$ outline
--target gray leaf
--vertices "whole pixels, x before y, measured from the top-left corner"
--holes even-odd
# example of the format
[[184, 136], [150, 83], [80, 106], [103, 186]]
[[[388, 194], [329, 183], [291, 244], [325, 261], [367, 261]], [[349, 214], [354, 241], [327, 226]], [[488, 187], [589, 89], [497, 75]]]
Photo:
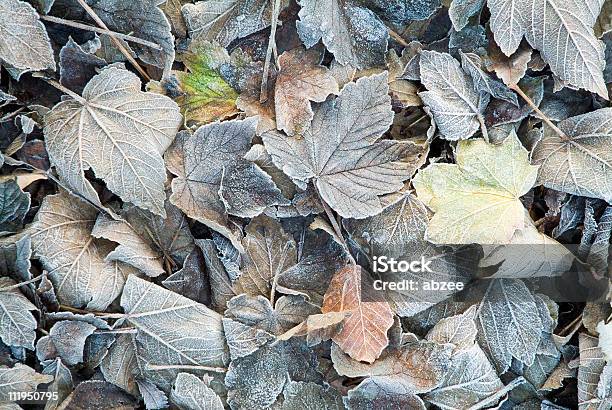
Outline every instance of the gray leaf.
[[262, 216], [252, 220], [246, 229], [246, 235], [243, 241], [245, 252], [243, 256], [243, 264], [240, 277], [234, 283], [233, 287], [236, 294], [245, 293], [252, 296], [261, 295], [269, 298], [273, 285], [278, 279], [279, 275], [295, 264], [297, 260], [296, 244], [290, 236], [285, 233], [280, 223], [272, 218]]
[[243, 159], [250, 147], [252, 139], [255, 135], [257, 119], [249, 118], [245, 120], [235, 120], [201, 126], [194, 134], [180, 133], [175, 142], [166, 155], [168, 169], [177, 176], [172, 182], [172, 194], [169, 200], [191, 217], [228, 237], [237, 248], [242, 249], [239, 240], [240, 234], [238, 229], [228, 218], [225, 205], [220, 196], [220, 192], [228, 202], [229, 208], [241, 215], [252, 217], [261, 213], [266, 207], [283, 201], [282, 195], [269, 176], [253, 163]]
[[311, 410], [327, 409], [332, 410], [343, 410], [342, 396], [334, 389], [330, 387], [324, 387], [315, 383], [309, 382], [294, 382], [292, 381], [286, 384], [283, 393], [284, 401], [280, 409], [287, 410], [292, 410], [296, 409]]
[[484, 4], [484, 0], [452, 0], [449, 10], [449, 16], [455, 30], [458, 31], [462, 30], [468, 23], [469, 18], [479, 12]]
[[476, 343], [469, 348], [458, 353], [452, 360], [449, 370], [440, 386], [426, 395], [426, 400], [443, 409], [458, 409], [467, 408], [490, 396], [503, 387], [503, 385], [496, 372], [484, 353]]
[[357, 68], [367, 68], [378, 65], [384, 65], [387, 48], [388, 31], [384, 24], [373, 11], [366, 7], [361, 6], [366, 2], [331, 0], [300, 0], [301, 9], [298, 15], [300, 19], [297, 23], [297, 29], [301, 39], [308, 49], [312, 47], [322, 39], [323, 43], [339, 63]]
[[598, 339], [582, 332], [579, 336], [579, 346], [580, 350], [578, 374], [578, 401], [580, 410], [593, 410], [601, 408], [609, 408], [612, 401], [604, 395], [602, 396], [598, 390], [598, 385], [603, 375], [603, 372], [606, 366], [606, 362], [603, 354], [601, 350], [598, 346]]
[[226, 304], [235, 294], [232, 288], [232, 283], [216, 251], [216, 247], [212, 240], [196, 240], [196, 243], [201, 250], [205, 261], [206, 271], [210, 282], [212, 303], [216, 311], [222, 313], [226, 308]]
[[48, 270], [58, 298], [63, 303], [78, 307], [86, 305], [89, 309], [104, 310], [120, 293], [126, 277], [134, 269], [119, 262], [106, 262], [105, 257], [112, 249], [109, 243], [100, 241], [90, 235], [97, 216], [96, 208], [64, 192], [57, 195], [47, 196], [43, 201], [35, 221], [30, 229], [34, 256], [40, 260], [44, 268]]
[[464, 73], [459, 64], [450, 54], [424, 50], [420, 55], [420, 65], [421, 81], [428, 91], [418, 93], [425, 105], [430, 108], [437, 126], [446, 139], [453, 140], [466, 139], [472, 136], [479, 128], [483, 122], [482, 113], [488, 102], [487, 94], [482, 94], [476, 91], [472, 79]]
[[160, 390], [153, 384], [147, 381], [137, 379], [136, 382], [140, 393], [143, 399], [146, 409], [149, 410], [163, 409], [168, 407], [168, 400], [164, 392]]
[[435, 342], [439, 344], [452, 343], [455, 347], [453, 353], [457, 354], [467, 349], [469, 349], [474, 345], [477, 333], [477, 328], [475, 320], [476, 310], [475, 306], [471, 306], [468, 310], [461, 314], [442, 319], [429, 332], [426, 336], [427, 340]]
[[387, 140], [376, 142], [388, 128], [394, 116], [388, 95], [387, 74], [383, 74], [360, 78], [357, 82], [347, 84], [336, 99], [326, 101], [316, 107], [312, 123], [302, 139], [290, 138], [277, 132], [267, 132], [262, 137], [266, 148], [272, 157], [275, 165], [293, 179], [303, 189], [312, 178], [323, 199], [343, 217], [364, 218], [382, 212], [382, 205], [378, 195], [398, 191], [402, 186], [402, 182], [412, 175], [420, 160], [419, 156], [425, 149], [410, 142], [405, 143]]
[[107, 65], [106, 61], [87, 51], [81, 46], [75, 42], [70, 36], [68, 42], [62, 48], [59, 53], [60, 61], [60, 83], [71, 90], [78, 93], [82, 93], [86, 85], [92, 77], [96, 74], [98, 70]]
[[56, 393], [57, 397], [55, 398], [51, 397], [47, 402], [45, 406], [45, 410], [56, 410], [64, 400], [72, 391], [74, 387], [72, 375], [69, 369], [63, 364], [61, 359], [58, 358], [43, 369], [42, 373], [53, 377], [53, 383], [50, 384], [47, 391]]
[[508, 370], [513, 356], [528, 366], [533, 363], [543, 327], [534, 296], [521, 280], [495, 279], [489, 285], [480, 306], [477, 321], [479, 331], [478, 340], [500, 371]]
[[125, 286], [121, 301], [121, 305], [127, 314], [126, 321], [138, 329], [136, 340], [142, 347], [142, 356], [150, 364], [223, 366], [227, 363], [228, 355], [220, 315], [203, 305], [130, 274]]
[[468, 72], [472, 79], [476, 90], [480, 92], [486, 92], [495, 98], [510, 102], [516, 106], [519, 107], [517, 96], [505, 85], [501, 82], [492, 78], [482, 70], [482, 60], [477, 54], [471, 53], [464, 53], [460, 51], [461, 60], [463, 69]]
[[36, 337], [35, 329], [37, 328], [37, 322], [31, 312], [39, 310], [20, 292], [19, 288], [13, 288], [9, 290], [1, 290], [2, 288], [9, 287], [16, 284], [13, 280], [7, 277], [0, 277], [0, 337], [3, 343], [8, 346], [23, 347], [34, 351], [34, 341]]
[[[181, 8], [191, 38], [215, 41], [226, 47], [235, 39], [244, 37], [270, 26], [272, 18], [272, 2], [268, 0], [221, 0], [217, 1], [200, 1], [195, 4], [187, 4]], [[286, 1], [282, 1], [280, 11], [286, 6]]]
[[563, 0], [487, 0], [491, 14], [490, 23], [496, 42], [504, 53], [509, 56], [516, 51], [524, 35], [532, 47], [540, 51], [543, 58], [549, 65], [554, 74], [570, 84], [596, 93], [607, 99], [608, 94], [603, 77], [604, 61], [604, 45], [594, 36], [593, 27], [605, 0], [571, 0], [567, 3]]
[[194, 248], [192, 252], [185, 260], [183, 267], [178, 271], [168, 277], [162, 283], [166, 288], [174, 292], [182, 295], [200, 303], [207, 304], [210, 302], [210, 296], [208, 278], [205, 271], [205, 262], [200, 249]]
[[[161, 50], [156, 49], [135, 43], [130, 43], [129, 48], [135, 52], [136, 56], [146, 63], [169, 70], [175, 58], [174, 39], [170, 31], [170, 24], [162, 11], [148, 0], [134, 0], [119, 2], [112, 0], [86, 0], [87, 3], [110, 30], [122, 33], [128, 33], [136, 37], [150, 41], [161, 46]], [[56, 0], [53, 10], [64, 18], [81, 21], [91, 21], [91, 17], [87, 14], [76, 0]]]
[[16, 180], [10, 179], [0, 183], [0, 236], [7, 233], [15, 232], [21, 229], [24, 218], [30, 207], [30, 194], [22, 191]]
[[[69, 366], [74, 366], [83, 361], [83, 354], [86, 340], [96, 329], [96, 327], [88, 323], [81, 321], [59, 321], [53, 325], [48, 336], [41, 337], [37, 344], [37, 357], [41, 362], [59, 357]], [[39, 349], [39, 346], [46, 346], [43, 350]]]
[[187, 373], [178, 373], [176, 380], [169, 399], [182, 410], [223, 410], [224, 406], [218, 395], [203, 381], [194, 375]]
[[145, 362], [139, 355], [135, 345], [136, 343], [134, 334], [120, 334], [116, 339], [110, 348], [100, 364], [100, 369], [106, 381], [110, 382], [135, 396], [138, 394], [138, 388], [136, 382], [136, 378], [143, 377], [145, 372], [144, 370]]
[[426, 410], [425, 405], [420, 397], [413, 393], [397, 392], [384, 383], [379, 383], [371, 377], [362, 382], [355, 388], [349, 391], [348, 395], [343, 399], [346, 406], [349, 410], [358, 410], [399, 409]]
[[272, 341], [276, 338], [266, 331], [249, 326], [228, 318], [223, 318], [223, 326], [230, 354], [232, 360], [249, 355], [265, 344]]
[[587, 257], [587, 262], [594, 268], [596, 272], [603, 276], [608, 272], [609, 249], [610, 237], [612, 230], [612, 207], [608, 206], [600, 218], [593, 244], [592, 244]]
[[92, 169], [98, 178], [105, 180], [109, 189], [127, 201], [165, 217], [164, 202], [164, 184], [166, 176], [162, 155], [174, 138], [181, 123], [179, 108], [171, 99], [162, 95], [140, 91], [141, 83], [137, 76], [126, 70], [110, 67], [98, 74], [88, 83], [83, 92], [83, 99], [69, 99], [56, 105], [46, 117], [44, 131], [49, 158], [64, 182], [72, 189], [94, 203], [101, 205], [94, 187], [85, 179], [85, 170]]
[[541, 164], [538, 177], [538, 182], [550, 188], [578, 195], [603, 199], [608, 202], [612, 202], [612, 157], [611, 152], [608, 148], [612, 137], [612, 108], [603, 108], [592, 112], [567, 119], [558, 124], [558, 128], [565, 134], [566, 138], [559, 135], [549, 127], [545, 126], [543, 138], [537, 143], [532, 153], [532, 160], [534, 164]]
[[34, 392], [39, 384], [48, 383], [54, 380], [52, 376], [36, 373], [31, 367], [18, 363], [12, 368], [5, 366], [0, 366], [0, 403], [9, 402], [9, 392]]
[[49, 37], [35, 9], [26, 2], [18, 0], [0, 0], [0, 30], [4, 33], [0, 39], [0, 60], [17, 69], [24, 70], [36, 70], [55, 69], [55, 62]]
[[14, 275], [19, 281], [26, 281], [32, 279], [32, 275], [30, 271], [31, 264], [30, 259], [32, 251], [31, 248], [31, 238], [27, 234], [17, 239], [8, 236], [6, 243], [0, 241], [0, 276], [7, 276]]

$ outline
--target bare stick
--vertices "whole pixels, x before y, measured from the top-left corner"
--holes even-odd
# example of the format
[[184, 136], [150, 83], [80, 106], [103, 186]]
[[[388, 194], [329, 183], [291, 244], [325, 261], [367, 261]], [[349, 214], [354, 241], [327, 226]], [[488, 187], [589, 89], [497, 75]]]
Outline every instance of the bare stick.
[[46, 15], [42, 15], [39, 17], [43, 20], [75, 28], [116, 37], [130, 42], [139, 44], [158, 50], [162, 50], [161, 46], [155, 43], [135, 37], [130, 35], [124, 34], [93, 26], [88, 25], [73, 21]]
[[399, 44], [405, 47], [408, 47], [409, 45], [400, 35], [390, 28], [386, 28], [388, 29], [388, 32], [391, 38]]
[[33, 283], [42, 279], [43, 275], [39, 275], [29, 280], [15, 284], [0, 288], [0, 292], [4, 292], [12, 290], [20, 287], [26, 285]]
[[522, 89], [517, 84], [513, 84], [508, 87], [513, 90], [519, 94], [525, 101], [538, 115], [543, 121], [559, 135], [562, 139], [567, 140], [569, 139], [566, 134], [557, 127], [539, 108], [531, 99], [528, 95], [524, 93]]
[[[132, 56], [119, 40], [118, 38], [111, 34], [109, 36], [112, 41], [115, 45], [140, 74], [148, 81], [152, 80], [144, 70]], [[77, 0], [79, 3], [92, 19], [102, 28], [108, 31], [110, 31], [106, 25], [99, 17], [91, 7], [83, 0]]]
[[268, 98], [267, 91], [268, 76], [273, 49], [275, 48], [275, 38], [278, 21], [278, 17], [280, 12], [280, 0], [274, 0], [273, 6], [271, 28], [266, 54], [260, 92], [260, 103], [266, 102]]
[[167, 370], [174, 369], [197, 370], [201, 370], [220, 373], [225, 373], [228, 369], [221, 367], [215, 367], [195, 365], [166, 365], [146, 364], [145, 367], [148, 370]]
[[87, 100], [77, 94], [60, 83], [52, 79], [42, 77], [42, 79], [50, 85], [68, 95], [83, 105], [87, 105]]

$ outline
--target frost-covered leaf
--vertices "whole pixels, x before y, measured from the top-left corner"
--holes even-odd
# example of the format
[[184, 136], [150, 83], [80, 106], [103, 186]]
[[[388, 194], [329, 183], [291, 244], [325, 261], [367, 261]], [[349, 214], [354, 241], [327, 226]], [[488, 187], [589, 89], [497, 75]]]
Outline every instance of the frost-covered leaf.
[[126, 322], [138, 329], [136, 340], [142, 349], [141, 354], [149, 364], [222, 366], [226, 364], [228, 356], [220, 315], [200, 304], [133, 275], [129, 276], [120, 302], [126, 313]]
[[498, 80], [492, 78], [482, 70], [482, 59], [477, 54], [471, 53], [464, 53], [460, 51], [461, 61], [463, 69], [468, 72], [472, 79], [475, 89], [480, 92], [485, 92], [495, 98], [507, 101], [519, 107], [519, 105], [517, 97], [511, 90]]
[[49, 385], [48, 390], [49, 392], [56, 393], [57, 397], [51, 397], [47, 402], [45, 406], [45, 410], [52, 410], [57, 408], [72, 391], [74, 387], [72, 375], [69, 369], [65, 366], [60, 358], [58, 358], [43, 369], [43, 374], [49, 375], [53, 377], [53, 383]]
[[446, 139], [453, 140], [468, 139], [483, 125], [482, 113], [488, 102], [488, 94], [479, 93], [475, 87], [472, 79], [462, 69], [458, 61], [449, 54], [426, 50], [421, 52], [419, 60], [421, 81], [428, 91], [418, 93], [425, 105], [430, 108], [437, 126]]
[[105, 60], [86, 50], [85, 44], [82, 46], [78, 44], [70, 37], [68, 41], [62, 48], [59, 54], [60, 60], [59, 64], [60, 68], [60, 83], [69, 89], [77, 93], [82, 93], [86, 85], [92, 77], [96, 74], [98, 70], [107, 65]]
[[166, 288], [174, 292], [178, 293], [195, 301], [206, 304], [210, 301], [209, 280], [206, 274], [204, 258], [200, 249], [194, 248], [185, 260], [182, 268], [165, 279], [162, 283]]
[[137, 379], [136, 382], [138, 386], [138, 389], [143, 399], [143, 401], [147, 410], [158, 409], [163, 409], [168, 407], [168, 400], [165, 393], [159, 389], [153, 384], [147, 381]]
[[0, 182], [0, 237], [4, 234], [18, 231], [22, 226], [23, 220], [30, 207], [30, 197], [29, 193], [24, 193], [15, 179], [10, 179], [5, 181]]
[[78, 384], [75, 389], [66, 399], [62, 404], [62, 408], [69, 409], [76, 409], [80, 410], [88, 408], [115, 409], [120, 408], [132, 408], [137, 407], [138, 402], [135, 398], [111, 383], [99, 380], [87, 380]]
[[507, 279], [494, 279], [489, 284], [479, 308], [477, 322], [479, 334], [478, 338], [481, 345], [491, 358], [498, 370], [503, 371], [509, 367], [513, 356], [528, 366], [533, 363], [543, 328], [536, 301], [532, 293], [522, 281]]
[[488, 57], [486, 64], [489, 70], [494, 71], [499, 78], [507, 85], [517, 84], [524, 76], [526, 72], [532, 56], [532, 49], [526, 46], [520, 46], [514, 53], [509, 56], [505, 55], [493, 40], [490, 40], [489, 44]]
[[36, 391], [38, 385], [51, 382], [53, 380], [52, 376], [40, 374], [36, 372], [31, 368], [18, 362], [14, 367], [10, 368], [6, 366], [0, 366], [0, 403], [4, 403], [9, 402], [9, 392], [32, 392]]
[[459, 142], [456, 154], [457, 164], [434, 163], [418, 173], [413, 182], [419, 199], [435, 212], [427, 229], [427, 239], [435, 243], [448, 244], [468, 244], [472, 243], [491, 244], [508, 243], [517, 229], [522, 229], [528, 222], [525, 210], [519, 198], [530, 190], [536, 181], [538, 167], [529, 164], [527, 152], [513, 132], [501, 145], [491, 145], [480, 139]]
[[223, 326], [227, 342], [232, 360], [242, 357], [250, 355], [262, 346], [274, 340], [274, 336], [264, 330], [251, 326], [246, 325], [240, 322], [227, 318], [223, 318]]
[[608, 408], [612, 403], [612, 399], [606, 391], [599, 388], [601, 382], [609, 384], [609, 377], [606, 381], [605, 369], [610, 367], [606, 363], [604, 355], [598, 345], [598, 339], [582, 332], [579, 336], [579, 347], [580, 351], [577, 383], [578, 385], [578, 401], [580, 410], [587, 410], [603, 408]]
[[309, 410], [317, 410], [321, 409], [338, 410], [344, 409], [342, 402], [342, 398], [340, 394], [332, 388], [322, 386], [318, 384], [310, 382], [288, 382], [283, 392], [284, 401], [281, 409], [286, 410], [300, 409]]
[[322, 314], [311, 315], [305, 321], [290, 329], [278, 337], [278, 340], [288, 340], [293, 337], [300, 336], [306, 336], [307, 346], [313, 346], [318, 344], [323, 341], [328, 340], [335, 336], [342, 329], [343, 321], [352, 313], [342, 311], [340, 312], [330, 312]]
[[124, 206], [120, 214], [124, 220], [111, 220], [105, 215], [100, 215], [92, 232], [94, 236], [108, 239], [120, 244], [106, 257], [108, 261], [116, 260], [130, 265], [153, 277], [157, 276], [165, 272], [165, 267], [169, 271], [181, 267], [187, 257], [195, 247], [186, 217], [174, 206], [166, 200], [164, 207], [166, 214], [166, 218], [162, 218], [147, 211], [133, 206]]
[[205, 43], [190, 46], [190, 52], [181, 58], [188, 71], [172, 71], [178, 80], [179, 94], [176, 100], [189, 123], [203, 124], [233, 116], [238, 113], [236, 106], [237, 93], [225, 80], [221, 75], [220, 71], [222, 64], [228, 64], [231, 59], [224, 48], [215, 43], [203, 42]]
[[138, 391], [136, 380], [144, 375], [145, 360], [140, 356], [136, 346], [135, 334], [120, 334], [114, 341], [108, 350], [100, 364], [100, 369], [106, 380], [134, 395], [137, 395]]
[[[217, 42], [226, 48], [234, 39], [245, 37], [271, 25], [273, 3], [268, 0], [222, 0], [218, 1], [200, 1], [194, 4], [187, 4], [181, 9], [191, 38], [203, 39]], [[283, 1], [281, 5], [281, 10], [287, 4]]]
[[223, 410], [224, 408], [222, 401], [218, 396], [204, 381], [193, 375], [188, 373], [178, 373], [174, 386], [170, 395], [170, 399], [180, 410]]
[[442, 319], [427, 334], [426, 339], [441, 344], [450, 343], [455, 345], [454, 354], [471, 348], [474, 344], [477, 333], [477, 328], [475, 320], [476, 314], [476, 308], [472, 305], [468, 310], [461, 314]]
[[[118, 2], [114, 0], [87, 0], [86, 2], [110, 30], [122, 33], [128, 33], [134, 36], [159, 45], [161, 49], [131, 42], [128, 47], [136, 56], [147, 64], [151, 64], [168, 71], [172, 65], [175, 57], [174, 46], [174, 38], [171, 33], [168, 20], [161, 10], [156, 6], [160, 1], [152, 2], [148, 0], [131, 0], [127, 2]], [[79, 21], [90, 21], [94, 23], [77, 0], [55, 0], [52, 11], [67, 19], [71, 19]], [[113, 52], [117, 53], [115, 48], [112, 44]]]
[[532, 161], [540, 166], [538, 177], [538, 183], [557, 190], [583, 196], [599, 198], [612, 202], [612, 156], [608, 148], [612, 137], [612, 108], [603, 108], [598, 110], [561, 121], [558, 125], [559, 130], [566, 135], [561, 136], [549, 127], [545, 125], [543, 138], [536, 144], [532, 154]]
[[0, 5], [0, 30], [3, 34], [0, 38], [0, 60], [14, 68], [22, 70], [36, 70], [55, 69], [55, 62], [49, 37], [35, 9], [25, 1], [15, 0], [1, 0]]
[[488, 0], [487, 4], [491, 12], [490, 24], [497, 43], [505, 54], [509, 56], [516, 51], [524, 36], [531, 46], [538, 50], [553, 72], [561, 79], [574, 86], [586, 89], [607, 98], [608, 94], [603, 77], [604, 61], [604, 44], [594, 36], [593, 27], [605, 0], [573, 0], [568, 3], [560, 0]]
[[288, 135], [301, 134], [306, 130], [314, 116], [310, 102], [323, 102], [329, 94], [338, 94], [339, 90], [337, 81], [328, 69], [320, 65], [321, 55], [317, 50], [305, 50], [301, 47], [286, 52], [279, 56], [280, 69], [275, 84], [275, 106], [277, 129], [285, 131]]
[[41, 362], [59, 357], [69, 366], [74, 366], [82, 362], [84, 358], [83, 354], [86, 340], [96, 329], [96, 327], [88, 323], [81, 321], [72, 321], [66, 320], [57, 322], [52, 326], [48, 336], [41, 337], [37, 343], [37, 356]]
[[[425, 148], [411, 142], [377, 141], [388, 128], [391, 123], [393, 116], [388, 95], [387, 75], [383, 74], [360, 78], [357, 82], [347, 84], [337, 98], [324, 102], [316, 107], [314, 117], [308, 130], [302, 138], [290, 138], [278, 132], [267, 132], [263, 136], [264, 145], [272, 157], [275, 165], [293, 179], [298, 186], [304, 187], [311, 178], [324, 200], [343, 217], [362, 218], [380, 213], [383, 208], [378, 195], [398, 191], [402, 186], [402, 182], [412, 175]], [[336, 118], [343, 118], [339, 123]]]
[[290, 236], [285, 233], [279, 222], [269, 217], [262, 216], [252, 220], [246, 229], [246, 235], [242, 242], [245, 251], [241, 276], [234, 283], [234, 289], [237, 294], [244, 293], [255, 296], [261, 295], [269, 298], [273, 283], [278, 280], [279, 275], [297, 263], [297, 255], [296, 244]]
[[452, 0], [449, 9], [449, 16], [455, 31], [460, 31], [467, 25], [470, 17], [478, 13], [484, 5], [484, 0]]
[[409, 192], [403, 192], [379, 214], [368, 218], [359, 220], [353, 219], [345, 219], [343, 223], [348, 232], [358, 240], [363, 246], [368, 245], [372, 248], [372, 255], [382, 255], [392, 251], [403, 249], [407, 243], [421, 241], [429, 220], [427, 210], [421, 201]]
[[469, 348], [460, 352], [452, 358], [450, 367], [440, 386], [425, 396], [427, 401], [444, 409], [454, 409], [467, 408], [492, 395], [503, 386], [495, 370], [479, 346], [475, 344]]
[[31, 246], [31, 238], [27, 235], [23, 235], [22, 237], [17, 239], [9, 236], [5, 241], [0, 241], [0, 276], [8, 276], [13, 275], [18, 279], [24, 281], [29, 280], [33, 277], [30, 271], [31, 264], [30, 259], [32, 251]]
[[284, 198], [269, 176], [257, 166], [243, 158], [250, 148], [251, 140], [255, 135], [256, 119], [250, 118], [245, 120], [235, 120], [201, 126], [192, 136], [185, 132], [180, 133], [166, 155], [168, 169], [177, 176], [172, 182], [172, 193], [170, 201], [192, 218], [196, 219], [229, 238], [235, 246], [241, 249], [239, 228], [228, 219], [227, 213], [247, 217], [253, 217], [261, 213], [266, 207], [283, 202]]
[[378, 358], [389, 342], [387, 332], [393, 323], [393, 314], [388, 303], [375, 294], [367, 277], [367, 272], [363, 272], [360, 266], [349, 266], [339, 270], [333, 278], [325, 295], [322, 309], [322, 313], [335, 312], [347, 312], [351, 315], [345, 320], [342, 331], [333, 337], [333, 341], [337, 343], [343, 351], [356, 360], [372, 363]]
[[19, 288], [3, 289], [15, 285], [14, 281], [7, 277], [0, 277], [0, 337], [6, 346], [23, 347], [34, 351], [34, 341], [36, 337], [35, 331], [37, 327], [37, 322], [31, 312], [39, 310], [20, 292]]
[[99, 205], [100, 201], [92, 185], [85, 177], [85, 171], [92, 169], [97, 177], [105, 181], [109, 189], [125, 200], [164, 217], [164, 184], [166, 176], [162, 155], [173, 140], [181, 122], [178, 106], [167, 97], [140, 91], [141, 84], [137, 76], [126, 70], [113, 67], [104, 70], [89, 82], [82, 93], [83, 97], [69, 99], [56, 105], [46, 117], [44, 131], [49, 158], [65, 184], [92, 202]]
[[339, 374], [351, 377], [368, 377], [364, 383], [374, 383], [388, 391], [397, 394], [414, 394], [428, 392], [440, 385], [449, 368], [452, 349], [451, 344], [441, 345], [427, 341], [412, 341], [390, 349], [382, 356], [371, 364], [359, 362], [342, 353], [337, 346], [333, 344], [331, 356], [335, 367]]
[[226, 304], [235, 294], [232, 288], [232, 282], [218, 254], [215, 245], [212, 240], [196, 240], [196, 243], [201, 250], [205, 261], [206, 270], [210, 284], [211, 292], [212, 305], [216, 311], [222, 313], [226, 308]]
[[86, 306], [91, 309], [104, 310], [120, 293], [126, 277], [134, 269], [119, 262], [109, 262], [104, 259], [113, 249], [112, 243], [98, 240], [91, 235], [97, 216], [97, 210], [85, 202], [64, 192], [57, 195], [47, 196], [40, 207], [36, 220], [30, 229], [34, 256], [41, 260], [43, 267], [48, 270], [58, 298], [62, 303], [78, 307]]
[[375, 380], [367, 379], [348, 392], [348, 395], [343, 399], [346, 406], [349, 410], [374, 409], [396, 409], [427, 410], [423, 401], [417, 394], [403, 392], [399, 393], [393, 390], [393, 387], [382, 383], [377, 383]]

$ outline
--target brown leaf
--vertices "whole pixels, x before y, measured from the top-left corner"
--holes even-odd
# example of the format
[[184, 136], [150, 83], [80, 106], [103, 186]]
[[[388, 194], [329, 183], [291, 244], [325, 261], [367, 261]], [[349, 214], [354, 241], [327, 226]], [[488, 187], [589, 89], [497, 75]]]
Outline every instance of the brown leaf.
[[[339, 334], [333, 337], [333, 341], [337, 343], [343, 351], [356, 360], [372, 363], [378, 358], [389, 342], [387, 334], [393, 323], [393, 313], [387, 302], [378, 300], [365, 274], [360, 266], [348, 266], [336, 272], [325, 295], [322, 309], [322, 313], [335, 312], [351, 312], [351, 316], [346, 319], [342, 330]], [[364, 295], [370, 300], [363, 300]]]
[[320, 53], [315, 49], [307, 50], [300, 47], [283, 53], [279, 58], [280, 71], [276, 80], [275, 93], [275, 108], [277, 119], [277, 129], [285, 131], [288, 135], [301, 134], [308, 126], [314, 115], [309, 101], [323, 102], [329, 94], [338, 94], [339, 90], [338, 83], [327, 68], [319, 65], [321, 58]]

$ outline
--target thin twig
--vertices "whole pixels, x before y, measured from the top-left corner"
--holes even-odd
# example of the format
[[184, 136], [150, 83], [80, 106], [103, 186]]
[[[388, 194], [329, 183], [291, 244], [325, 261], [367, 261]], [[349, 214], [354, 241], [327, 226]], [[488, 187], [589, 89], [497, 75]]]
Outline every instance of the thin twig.
[[[118, 38], [113, 35], [109, 35], [111, 40], [120, 51], [141, 75], [148, 81], [152, 80], [148, 75], [119, 40]], [[77, 0], [90, 17], [102, 28], [108, 31], [110, 31], [106, 25], [99, 17], [91, 7], [83, 0]]]
[[48, 78], [44, 77], [40, 77], [50, 85], [68, 95], [83, 105], [87, 105], [87, 100], [79, 95], [73, 91], [62, 85], [62, 84], [55, 80]]
[[16, 110], [12, 112], [7, 114], [4, 116], [0, 118], [0, 123], [4, 122], [13, 117], [19, 113], [25, 110], [26, 107], [21, 107]]
[[169, 370], [174, 369], [197, 370], [201, 370], [220, 373], [224, 373], [227, 372], [227, 369], [222, 367], [215, 367], [195, 365], [166, 365], [146, 364], [145, 366], [146, 370]]
[[390, 37], [394, 40], [399, 44], [405, 47], [408, 47], [409, 45], [399, 34], [390, 28], [387, 27]]
[[39, 17], [43, 20], [75, 28], [116, 37], [126, 41], [142, 45], [157, 50], [162, 50], [162, 47], [158, 44], [129, 35], [120, 33], [106, 29], [100, 28], [69, 20], [47, 15], [42, 15]]
[[513, 84], [508, 87], [513, 90], [519, 94], [526, 102], [538, 115], [542, 120], [560, 136], [564, 141], [569, 139], [566, 134], [557, 127], [539, 108], [532, 100], [528, 95], [524, 93], [522, 89], [517, 84]]
[[278, 21], [278, 17], [280, 12], [280, 0], [274, 0], [273, 6], [271, 26], [271, 30], [269, 38], [268, 43], [262, 78], [260, 93], [260, 103], [265, 103], [268, 98], [267, 92], [268, 76], [270, 66], [270, 62], [275, 44], [275, 38]]
[[107, 330], [103, 329], [94, 331], [97, 334], [136, 334], [138, 333], [138, 329], [131, 327], [133, 328], [122, 328]]
[[83, 314], [92, 314], [102, 319], [105, 318], [109, 318], [116, 319], [123, 318], [126, 316], [125, 314], [117, 313], [116, 314], [112, 313], [99, 312], [80, 309], [65, 305], [59, 305], [60, 310], [74, 313]]
[[44, 275], [39, 275], [29, 280], [18, 283], [4, 287], [0, 288], [0, 292], [4, 292], [8, 291], [33, 283], [42, 279]]

